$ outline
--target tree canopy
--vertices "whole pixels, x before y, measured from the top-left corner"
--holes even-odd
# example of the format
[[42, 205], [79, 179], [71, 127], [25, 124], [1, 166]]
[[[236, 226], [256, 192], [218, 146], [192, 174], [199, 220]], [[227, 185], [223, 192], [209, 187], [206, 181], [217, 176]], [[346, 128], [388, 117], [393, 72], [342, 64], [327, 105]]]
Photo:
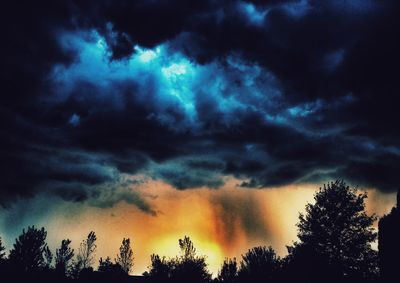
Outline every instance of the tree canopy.
[[276, 254], [272, 247], [259, 246], [253, 248], [249, 250], [246, 254], [242, 255], [242, 259], [240, 263], [239, 278], [244, 282], [261, 282], [266, 280], [268, 281], [272, 279], [276, 274], [279, 268], [280, 264], [280, 258]]
[[27, 228], [27, 231], [23, 230], [21, 235], [16, 239], [12, 249], [10, 252], [9, 259], [13, 266], [18, 269], [26, 272], [37, 271], [45, 266], [45, 254], [47, 247], [46, 241], [47, 233], [44, 228], [38, 229], [33, 226]]
[[226, 258], [223, 263], [221, 269], [218, 274], [217, 278], [218, 282], [225, 283], [233, 283], [237, 281], [238, 273], [238, 267], [237, 263], [236, 258], [230, 259]]
[[365, 208], [366, 193], [359, 193], [356, 188], [350, 188], [344, 181], [338, 180], [323, 186], [314, 196], [315, 203], [306, 205], [306, 213], [299, 216], [298, 233], [299, 242], [289, 249], [292, 256], [299, 258], [308, 259], [308, 262], [314, 261], [323, 262], [340, 277], [364, 277], [376, 272], [376, 267], [377, 253], [372, 249], [371, 244], [377, 239], [377, 233], [372, 225], [377, 219], [375, 215], [367, 215]]

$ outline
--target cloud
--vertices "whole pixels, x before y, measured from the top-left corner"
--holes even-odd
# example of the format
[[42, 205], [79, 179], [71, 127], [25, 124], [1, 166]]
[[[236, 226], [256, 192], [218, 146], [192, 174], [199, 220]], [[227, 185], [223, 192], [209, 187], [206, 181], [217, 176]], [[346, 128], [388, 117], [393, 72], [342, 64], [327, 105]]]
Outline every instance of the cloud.
[[[57, 90], [55, 96], [47, 99], [48, 103], [55, 103], [59, 104], [71, 100], [91, 108], [91, 115], [103, 111], [104, 107], [117, 112], [129, 111], [130, 102], [138, 104], [147, 111], [147, 119], [153, 119], [162, 125], [168, 126], [170, 130], [189, 130], [194, 131], [202, 129], [208, 123], [220, 118], [222, 123], [230, 124], [235, 123], [235, 117], [246, 111], [254, 111], [266, 116], [276, 109], [276, 104], [280, 103], [281, 97], [279, 82], [272, 73], [256, 65], [249, 64], [238, 57], [230, 56], [225, 61], [217, 61], [204, 65], [198, 64], [180, 52], [171, 49], [172, 42], [149, 49], [135, 45], [135, 54], [123, 60], [112, 60], [111, 51], [104, 38], [95, 31], [68, 34], [61, 35], [60, 41], [66, 52], [76, 53], [76, 57], [74, 61], [66, 66], [62, 65], [55, 66], [49, 77], [53, 84], [53, 89]], [[79, 115], [79, 122], [84, 123], [85, 117]], [[72, 112], [71, 117], [77, 118], [76, 114]], [[206, 107], [211, 108], [204, 111]]]
[[[125, 198], [143, 210], [152, 211], [142, 201], [140, 195], [116, 188], [124, 175], [147, 174], [152, 178], [162, 179], [180, 189], [206, 186], [219, 188], [228, 175], [243, 180], [242, 186], [258, 188], [304, 182], [319, 182], [338, 177], [367, 186], [376, 186], [383, 191], [394, 191], [397, 187], [395, 169], [399, 164], [400, 139], [397, 120], [399, 47], [396, 36], [399, 32], [399, 5], [397, 1], [346, 1], [339, 4], [334, 1], [203, 1], [196, 3], [176, 0], [169, 1], [98, 1], [94, 4], [44, 1], [39, 4], [16, 2], [7, 4], [2, 22], [5, 43], [1, 51], [2, 70], [1, 83], [3, 98], [0, 108], [0, 143], [2, 192], [0, 202], [3, 206], [20, 198], [32, 197], [44, 191], [71, 201], [92, 202], [106, 207]], [[115, 195], [102, 194], [106, 185], [115, 188]]]
[[203, 187], [212, 188], [220, 188], [224, 183], [222, 172], [225, 166], [224, 162], [220, 159], [209, 156], [198, 157], [197, 155], [192, 157], [185, 157], [175, 160], [171, 160], [162, 164], [155, 164], [151, 167], [151, 171], [147, 173], [155, 178], [163, 180], [178, 189], [197, 188]]

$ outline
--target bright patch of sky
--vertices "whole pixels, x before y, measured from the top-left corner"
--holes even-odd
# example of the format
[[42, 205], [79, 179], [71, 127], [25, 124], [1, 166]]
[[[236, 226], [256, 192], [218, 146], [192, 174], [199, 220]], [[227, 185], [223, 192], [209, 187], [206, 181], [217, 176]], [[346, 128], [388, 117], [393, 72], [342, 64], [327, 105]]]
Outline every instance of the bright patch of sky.
[[[67, 65], [58, 65], [54, 67], [50, 77], [54, 84], [56, 91], [50, 103], [61, 103], [72, 97], [78, 100], [90, 101], [95, 109], [99, 101], [106, 102], [101, 104], [116, 110], [126, 110], [125, 101], [119, 90], [132, 87], [131, 94], [137, 102], [142, 103], [151, 110], [152, 116], [176, 129], [199, 129], [206, 121], [217, 117], [206, 117], [211, 115], [218, 115], [218, 120], [227, 124], [235, 123], [240, 119], [238, 114], [250, 111], [264, 114], [278, 111], [277, 107], [282, 104], [283, 97], [281, 93], [279, 82], [272, 73], [256, 64], [244, 61], [238, 56], [231, 56], [224, 62], [216, 61], [202, 65], [198, 64], [179, 52], [170, 50], [168, 42], [150, 49], [135, 45], [134, 52], [130, 57], [119, 60], [111, 60], [111, 52], [104, 38], [95, 31], [75, 33], [64, 33], [60, 38], [60, 42], [66, 51], [72, 51], [76, 56], [74, 63]], [[76, 117], [71, 112], [70, 124], [75, 126], [79, 124], [81, 118]], [[183, 119], [171, 114], [171, 109], [182, 114]], [[207, 115], [203, 114], [201, 109], [207, 109]]]
[[296, 117], [306, 117], [314, 113], [319, 110], [322, 106], [322, 102], [319, 100], [316, 101], [311, 103], [306, 103], [295, 106], [288, 109], [288, 112], [291, 116]]
[[269, 11], [269, 9], [261, 9], [255, 6], [254, 4], [240, 1], [238, 4], [238, 7], [239, 11], [243, 13], [245, 15], [249, 22], [256, 25], [260, 25], [264, 22], [265, 18]]
[[155, 50], [148, 49], [144, 49], [137, 45], [133, 49], [137, 52], [139, 60], [144, 63], [148, 63], [157, 58], [157, 57], [160, 53], [160, 48], [155, 48]]

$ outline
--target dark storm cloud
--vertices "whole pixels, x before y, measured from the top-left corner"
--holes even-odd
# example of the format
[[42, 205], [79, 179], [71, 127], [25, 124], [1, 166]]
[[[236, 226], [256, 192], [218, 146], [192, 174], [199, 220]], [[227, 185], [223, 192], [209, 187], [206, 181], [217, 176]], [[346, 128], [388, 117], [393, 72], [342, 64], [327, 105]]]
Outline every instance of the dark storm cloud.
[[[223, 176], [234, 176], [243, 180], [242, 187], [277, 186], [295, 182], [318, 181], [340, 177], [367, 186], [372, 185], [388, 192], [396, 189], [395, 170], [399, 165], [400, 138], [397, 124], [399, 47], [399, 5], [396, 1], [201, 1], [152, 1], [15, 1], [2, 7], [1, 79], [0, 138], [2, 192], [0, 198], [2, 204], [19, 197], [33, 196], [38, 192], [51, 192], [68, 200], [85, 201], [99, 200], [98, 205], [104, 207], [111, 205], [125, 194], [120, 176], [139, 173], [162, 179], [180, 189], [207, 186], [216, 188], [223, 184]], [[115, 196], [107, 195], [112, 203], [106, 203], [101, 191], [115, 183]], [[131, 202], [146, 211], [152, 211], [133, 194]]]
[[221, 160], [212, 156], [205, 156], [201, 157], [196, 157], [182, 158], [175, 160], [171, 160], [162, 164], [153, 165], [151, 175], [157, 178], [165, 180], [176, 188], [178, 189], [195, 188], [205, 186], [209, 188], [217, 188], [224, 184], [221, 174], [225, 166], [224, 162]]

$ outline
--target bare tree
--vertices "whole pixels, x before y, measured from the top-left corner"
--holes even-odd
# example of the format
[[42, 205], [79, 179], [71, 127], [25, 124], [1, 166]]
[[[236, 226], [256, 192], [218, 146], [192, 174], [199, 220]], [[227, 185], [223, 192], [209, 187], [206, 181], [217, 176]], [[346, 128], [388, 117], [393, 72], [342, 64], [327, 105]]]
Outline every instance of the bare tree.
[[91, 267], [94, 262], [94, 257], [97, 247], [96, 243], [95, 243], [97, 239], [96, 235], [94, 231], [92, 231], [88, 234], [87, 239], [83, 240], [81, 244], [80, 245], [77, 257], [77, 264], [79, 267], [79, 269], [85, 269]]
[[133, 266], [133, 259], [134, 261], [133, 253], [132, 249], [130, 245], [130, 239], [128, 238], [126, 239], [124, 238], [120, 247], [120, 251], [118, 255], [117, 256], [116, 263], [117, 263], [121, 266], [125, 273], [129, 274]]

